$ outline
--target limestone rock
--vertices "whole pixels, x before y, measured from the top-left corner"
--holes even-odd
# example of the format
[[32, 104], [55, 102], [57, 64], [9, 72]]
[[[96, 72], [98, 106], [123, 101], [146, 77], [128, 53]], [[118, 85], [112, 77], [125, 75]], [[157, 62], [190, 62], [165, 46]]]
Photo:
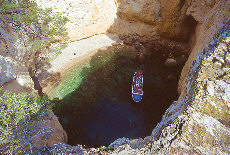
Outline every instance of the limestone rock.
[[122, 145], [127, 144], [129, 141], [129, 139], [124, 137], [122, 138], [120, 138], [116, 140], [108, 146], [110, 147], [108, 148], [112, 148], [115, 149]]
[[[82, 155], [84, 150], [82, 146], [71, 146], [65, 143], [57, 143], [59, 144], [55, 144], [49, 151], [49, 153], [54, 154], [72, 154], [74, 153], [78, 155]], [[95, 150], [94, 151], [95, 153]]]
[[118, 3], [118, 15], [123, 19], [125, 19], [131, 21], [137, 21], [142, 22], [147, 24], [152, 25], [156, 24], [156, 21], [158, 21], [160, 17], [160, 1], [158, 0], [128, 0], [130, 1], [124, 0], [119, 0]]
[[[27, 71], [26, 67], [25, 67], [17, 61], [10, 57], [4, 57], [0, 55], [0, 87], [4, 85], [3, 89], [5, 90], [7, 89], [10, 91], [17, 92], [15, 89], [17, 88], [13, 86], [13, 82], [14, 83], [19, 86], [18, 87], [19, 89], [22, 87], [33, 88], [33, 83]], [[14, 82], [12, 81], [17, 80]], [[12, 86], [9, 86], [10, 85]]]
[[114, 0], [99, 0], [95, 1], [87, 0], [81, 1], [83, 0], [66, 0], [68, 1], [60, 0], [36, 0], [36, 2], [40, 7], [45, 8], [52, 8], [54, 12], [62, 14], [62, 15], [67, 17], [70, 21], [66, 24], [67, 31], [71, 41], [74, 41], [89, 37], [98, 34], [105, 33], [110, 26], [111, 26], [115, 19], [117, 10]]
[[[41, 119], [37, 122], [30, 127], [32, 127], [31, 131], [34, 131], [30, 134], [33, 136], [28, 136], [28, 139], [23, 140], [25, 141], [28, 141], [31, 145], [33, 150], [44, 147], [52, 147], [56, 144], [61, 143], [67, 143], [67, 135], [65, 131], [62, 127], [57, 118], [52, 111], [49, 111], [47, 117], [41, 117]], [[31, 148], [27, 146], [23, 149], [29, 151]]]
[[4, 84], [1, 88], [0, 95], [7, 90], [14, 93], [26, 92], [30, 92], [34, 90], [30, 88], [32, 87], [27, 87], [28, 83], [27, 82], [29, 81], [19, 78], [18, 77], [15, 81], [14, 79], [9, 81], [9, 82], [4, 83]]
[[193, 30], [192, 29], [192, 28], [195, 23], [190, 17], [186, 16], [186, 13], [188, 6], [189, 8], [190, 0], [185, 0], [187, 1], [181, 0], [161, 0], [161, 19], [158, 25], [158, 30], [161, 34], [162, 35], [166, 37], [175, 38], [186, 40], [191, 34]]
[[129, 142], [129, 144], [132, 148], [136, 149], [134, 148], [142, 148], [144, 145], [144, 140], [141, 138], [137, 139], [135, 139]]
[[200, 0], [198, 1], [192, 1], [188, 9], [187, 10], [186, 14], [189, 15], [193, 16], [194, 19], [200, 23], [203, 23], [205, 21], [205, 17], [209, 11], [209, 10], [213, 9], [212, 8], [215, 4], [216, 3], [215, 0]]
[[[174, 154], [229, 154], [230, 124], [229, 106], [230, 95], [230, 63], [229, 48], [230, 36], [229, 27], [230, 23], [229, 19], [230, 1], [226, 0], [200, 0], [196, 1], [170, 0], [152, 1], [148, 0], [142, 1], [138, 0], [96, 1], [76, 1], [70, 0], [66, 1], [58, 0], [37, 0], [38, 4], [43, 7], [52, 7], [54, 12], [58, 12], [68, 17], [70, 21], [67, 26], [71, 40], [77, 40], [108, 31], [125, 36], [131, 36], [130, 42], [133, 43], [133, 36], [137, 36], [143, 38], [144, 42], [148, 42], [147, 36], [159, 38], [159, 34], [168, 38], [186, 39], [190, 36], [192, 31], [188, 27], [197, 23], [195, 34], [191, 37], [193, 49], [191, 54], [182, 72], [179, 87], [180, 96], [178, 101], [174, 101], [164, 114], [161, 122], [159, 122], [152, 132], [151, 136], [144, 139], [133, 139], [121, 138], [110, 144], [109, 147], [93, 148], [86, 149], [81, 146], [73, 146], [67, 145], [67, 136], [56, 117], [51, 111], [45, 120], [37, 122], [36, 130], [45, 129], [43, 134], [34, 133], [31, 140], [34, 147], [43, 147], [47, 146], [51, 147], [50, 152], [69, 154], [67, 153], [90, 154], [163, 154], [167, 153]], [[0, 78], [2, 83], [11, 79], [15, 78], [14, 61], [6, 61], [6, 57], [0, 56], [0, 64], [1, 74]], [[9, 31], [0, 27], [0, 31], [5, 40], [1, 41], [1, 50], [7, 55], [6, 44], [12, 42], [16, 42]], [[11, 53], [15, 53], [16, 49], [12, 46]], [[118, 9], [118, 16], [116, 16], [116, 9]], [[173, 59], [172, 62], [178, 61]]]
[[[178, 86], [178, 92], [182, 94], [180, 98], [185, 95], [184, 93], [186, 88], [184, 87], [186, 82], [186, 75], [188, 72], [192, 63], [197, 55], [201, 52], [208, 43], [225, 20], [229, 18], [230, 12], [229, 14], [230, 6], [230, 1], [226, 0], [221, 0], [217, 2], [216, 2], [214, 6], [212, 6], [214, 2], [212, 3], [211, 7], [209, 7], [205, 8], [198, 5], [199, 3], [203, 3], [203, 1], [199, 1], [191, 3], [190, 8], [189, 6], [187, 14], [191, 14], [196, 20], [201, 21], [197, 18], [203, 17], [202, 23], [198, 23], [195, 33], [196, 42], [188, 59], [185, 65], [182, 70]], [[205, 17], [204, 15], [200, 13], [202, 9], [205, 9]], [[211, 4], [209, 3], [208, 3], [206, 4]], [[196, 9], [193, 8], [198, 8]], [[190, 11], [193, 10], [192, 12]]]
[[[10, 57], [14, 59], [18, 63], [23, 65], [24, 64], [29, 62], [31, 60], [27, 59], [26, 60], [28, 54], [28, 50], [26, 50], [25, 45], [24, 43], [29, 40], [28, 38], [28, 34], [24, 29], [20, 29], [16, 27], [13, 27], [9, 21], [10, 21], [10, 18], [7, 16], [2, 16], [2, 21], [0, 21], [4, 23], [3, 27], [1, 24], [0, 29], [0, 47], [1, 51], [0, 55], [4, 56], [5, 57]], [[23, 37], [21, 36], [24, 35]]]
[[[166, 127], [162, 131], [159, 139], [154, 142], [154, 150], [161, 154], [165, 150], [170, 146], [170, 149], [185, 149], [188, 151], [193, 151], [199, 154], [229, 154], [229, 142], [230, 134], [229, 121], [230, 123], [229, 106], [230, 101], [229, 94], [230, 81], [229, 72], [224, 72], [228, 70], [227, 68], [221, 73], [221, 67], [229, 68], [226, 62], [230, 39], [230, 31], [229, 24], [230, 20], [227, 20], [216, 34], [215, 36], [201, 53], [196, 58], [191, 66], [188, 76], [187, 74], [186, 95], [181, 100], [181, 104], [176, 108], [180, 112], [174, 112], [171, 107], [167, 110], [162, 120], [154, 130], [153, 135], [155, 136], [158, 130], [156, 129], [161, 129], [165, 125]], [[167, 126], [167, 123], [172, 123]]]
[[165, 66], [175, 66], [179, 63], [174, 59], [172, 58], [168, 58], [165, 62], [165, 64], [164, 62]]
[[[51, 128], [51, 132], [49, 136], [46, 141], [47, 143], [47, 145], [45, 146], [51, 147], [55, 145], [53, 144], [57, 144], [62, 142], [63, 143], [67, 143], [67, 134], [59, 122], [57, 116], [56, 117], [52, 111], [51, 110], [48, 116], [45, 121], [44, 123], [43, 121], [43, 126], [49, 126]], [[44, 139], [41, 139], [43, 142], [44, 144]]]
[[9, 58], [6, 58], [0, 55], [0, 86], [1, 86], [5, 83], [15, 78], [16, 78], [17, 64], [15, 61], [8, 57]]
[[118, 15], [114, 22], [109, 28], [107, 31], [110, 33], [112, 33], [120, 35], [128, 35], [126, 36], [136, 35], [140, 36], [142, 38], [151, 38], [158, 36], [158, 34], [156, 26], [147, 24], [140, 21], [135, 21], [123, 19], [120, 17]]
[[107, 32], [125, 36], [139, 36], [141, 40], [146, 40], [150, 38], [154, 38], [158, 36], [157, 28], [156, 26], [157, 24], [160, 20], [160, 11], [161, 13], [160, 1], [158, 0], [117, 0], [117, 15], [114, 21], [108, 29]]

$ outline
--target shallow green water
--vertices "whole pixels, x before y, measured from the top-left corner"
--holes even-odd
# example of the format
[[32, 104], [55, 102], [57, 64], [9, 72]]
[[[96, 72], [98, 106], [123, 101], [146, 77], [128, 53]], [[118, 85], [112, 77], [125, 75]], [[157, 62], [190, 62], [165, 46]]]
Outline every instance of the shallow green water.
[[[163, 62], [167, 59], [168, 55], [164, 53], [164, 51], [157, 52], [153, 50], [148, 51], [145, 55], [146, 58], [143, 64], [139, 63], [136, 58], [138, 52], [127, 49], [116, 49], [112, 51], [100, 51], [94, 55], [90, 59], [74, 68], [65, 74], [59, 86], [52, 92], [59, 100], [55, 99], [57, 103], [54, 109], [55, 114], [59, 117], [59, 120], [68, 134], [68, 143], [72, 145], [81, 144], [97, 147], [103, 145], [108, 145], [118, 138], [122, 137], [133, 138], [144, 137], [150, 135], [153, 128], [160, 119], [173, 100], [177, 99], [177, 81], [179, 77], [182, 65], [171, 67], [165, 67]], [[142, 69], [144, 72], [144, 95], [142, 103], [134, 103], [131, 97], [131, 91], [132, 77], [135, 71]], [[176, 78], [169, 80], [166, 77], [172, 73]]]
[[77, 88], [78, 88], [80, 84], [81, 84], [84, 77], [85, 76], [81, 74], [83, 68], [85, 68], [89, 67], [89, 61], [86, 61], [86, 62], [82, 64], [77, 67], [70, 70], [66, 72], [62, 79], [56, 87], [50, 93], [51, 98], [55, 98], [62, 99], [66, 96], [72, 92]]

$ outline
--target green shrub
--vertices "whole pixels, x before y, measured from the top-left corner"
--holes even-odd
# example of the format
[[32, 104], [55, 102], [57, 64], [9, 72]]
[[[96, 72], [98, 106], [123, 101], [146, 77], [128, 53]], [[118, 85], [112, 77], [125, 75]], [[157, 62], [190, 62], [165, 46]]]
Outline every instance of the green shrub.
[[38, 95], [31, 93], [25, 93], [25, 92], [17, 94], [6, 91], [0, 98], [0, 155], [1, 153], [1, 148], [4, 153], [20, 152], [25, 147], [31, 145], [31, 137], [33, 133], [38, 133], [40, 129], [35, 129], [34, 126], [37, 125], [38, 120], [40, 121], [46, 117], [47, 111], [49, 109], [51, 109], [51, 105], [47, 98], [47, 97], [40, 98]]
[[[20, 34], [24, 37], [19, 37], [22, 42], [26, 48], [26, 53], [23, 62], [30, 63], [25, 65], [27, 66], [31, 64], [30, 60], [33, 60], [35, 52], [39, 52], [44, 51], [49, 48], [52, 43], [57, 43], [64, 42], [68, 39], [65, 24], [69, 21], [67, 17], [62, 16], [62, 15], [57, 13], [53, 13], [51, 8], [43, 9], [39, 8], [35, 2], [26, 0], [14, 0], [8, 1], [4, 0], [0, 0], [0, 17], [2, 20], [0, 23], [5, 23], [1, 26], [6, 26], [6, 24], [14, 28], [15, 32]], [[59, 52], [58, 48], [56, 52]], [[1, 40], [1, 35], [0, 38]]]

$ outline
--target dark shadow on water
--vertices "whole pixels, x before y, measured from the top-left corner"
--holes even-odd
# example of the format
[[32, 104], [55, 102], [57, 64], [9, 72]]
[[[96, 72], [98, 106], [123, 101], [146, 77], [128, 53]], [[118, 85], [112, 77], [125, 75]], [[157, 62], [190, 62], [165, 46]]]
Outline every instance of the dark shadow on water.
[[[81, 73], [84, 77], [83, 81], [77, 89], [60, 101], [55, 101], [59, 103], [54, 109], [55, 114], [59, 117], [59, 120], [67, 133], [68, 137], [68, 144], [74, 145], [81, 144], [88, 146], [98, 147], [103, 145], [106, 146], [118, 138], [126, 137], [127, 138], [137, 138], [151, 135], [152, 130], [161, 119], [165, 111], [173, 101], [177, 99], [177, 83], [183, 64], [183, 63], [173, 66], [166, 67], [164, 63], [169, 56], [169, 53], [163, 49], [160, 51], [155, 51], [152, 49], [145, 53], [145, 60], [143, 64], [139, 64], [137, 60], [137, 51], [124, 48], [122, 49], [117, 48], [112, 51], [100, 51], [91, 58], [90, 67], [83, 69]], [[131, 97], [131, 88], [133, 73], [140, 69], [144, 71], [144, 96], [141, 103], [135, 104]], [[174, 52], [175, 57], [181, 56], [181, 54]]]

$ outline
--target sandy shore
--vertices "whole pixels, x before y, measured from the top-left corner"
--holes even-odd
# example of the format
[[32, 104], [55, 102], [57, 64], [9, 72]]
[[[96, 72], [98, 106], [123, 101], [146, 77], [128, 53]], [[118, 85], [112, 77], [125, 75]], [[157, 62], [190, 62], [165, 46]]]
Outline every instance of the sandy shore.
[[[92, 51], [94, 51], [97, 49], [107, 46], [112, 46], [112, 44], [115, 44], [123, 42], [116, 36], [111, 34], [99, 34], [101, 35], [96, 35], [89, 38], [88, 38], [74, 42], [69, 43], [66, 48], [62, 50], [62, 52], [56, 59], [51, 62], [51, 66], [52, 66], [49, 70], [49, 72], [61, 72], [62, 68], [64, 68], [66, 65], [74, 60], [79, 61], [81, 61], [81, 58], [88, 54]], [[78, 60], [75, 58], [79, 58]]]
[[122, 43], [122, 41], [116, 36], [109, 34], [100, 34], [102, 35], [98, 35], [78, 41], [69, 43], [67, 46], [57, 58], [50, 63], [52, 67], [48, 71], [54, 73], [59, 73], [61, 79], [56, 79], [56, 77], [50, 77], [52, 82], [53, 80], [55, 83], [47, 81], [46, 85], [43, 89], [43, 92], [47, 94], [49, 96], [50, 93], [55, 84], [58, 80], [62, 80], [62, 76], [67, 72], [77, 65], [81, 65], [82, 64], [86, 61], [90, 59], [90, 57], [94, 55], [99, 49], [107, 48], [113, 46], [114, 44], [116, 45]]

